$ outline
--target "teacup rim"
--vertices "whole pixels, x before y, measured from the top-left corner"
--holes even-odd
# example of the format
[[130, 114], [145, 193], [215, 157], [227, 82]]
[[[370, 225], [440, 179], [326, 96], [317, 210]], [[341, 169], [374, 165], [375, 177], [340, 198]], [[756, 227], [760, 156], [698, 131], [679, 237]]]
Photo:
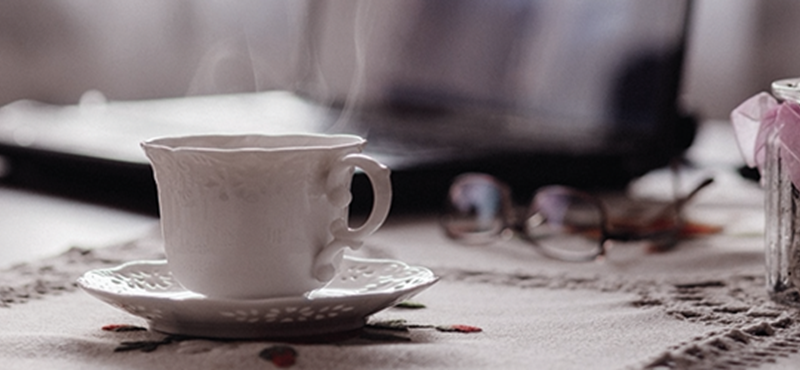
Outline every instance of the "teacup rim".
[[[226, 152], [240, 152], [245, 151], [250, 152], [254, 151], [259, 152], [301, 151], [322, 150], [328, 150], [360, 146], [366, 144], [366, 139], [357, 135], [347, 134], [290, 133], [282, 134], [247, 133], [213, 133], [207, 134], [170, 135], [154, 137], [143, 141], [139, 144], [144, 148], [156, 148], [174, 152], [181, 151]], [[225, 148], [197, 145], [180, 145], [170, 144], [169, 141], [190, 140], [196, 140], [205, 139], [209, 140], [222, 139], [244, 138], [245, 137], [252, 137], [272, 139], [310, 138], [315, 139], [335, 139], [348, 140], [338, 143], [314, 145], [298, 145], [275, 147], [245, 146], [233, 148]]]

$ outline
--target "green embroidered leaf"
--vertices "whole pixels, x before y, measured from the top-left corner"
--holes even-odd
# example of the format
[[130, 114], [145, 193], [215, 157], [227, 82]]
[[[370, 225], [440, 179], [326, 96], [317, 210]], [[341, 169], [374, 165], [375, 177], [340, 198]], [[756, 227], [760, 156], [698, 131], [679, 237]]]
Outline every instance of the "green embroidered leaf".
[[410, 309], [422, 309], [427, 307], [423, 304], [417, 302], [407, 301], [403, 301], [405, 302], [401, 302], [394, 306], [395, 308]]
[[148, 329], [142, 327], [133, 325], [123, 324], [112, 324], [101, 327], [103, 331], [120, 332], [145, 331]]
[[358, 339], [363, 340], [369, 342], [383, 342], [392, 343], [396, 342], [403, 343], [411, 342], [411, 339], [407, 337], [392, 333], [365, 330], [359, 335]]
[[145, 341], [122, 341], [119, 347], [115, 348], [114, 352], [123, 352], [137, 350], [144, 352], [153, 352], [161, 346], [170, 344], [174, 342], [178, 342], [191, 339], [193, 338], [177, 335], [170, 335], [161, 340]]
[[171, 343], [168, 341], [127, 341], [122, 343], [116, 348], [115, 348], [114, 352], [119, 352], [134, 351], [136, 350], [144, 352], [152, 352], [156, 350], [159, 346]]

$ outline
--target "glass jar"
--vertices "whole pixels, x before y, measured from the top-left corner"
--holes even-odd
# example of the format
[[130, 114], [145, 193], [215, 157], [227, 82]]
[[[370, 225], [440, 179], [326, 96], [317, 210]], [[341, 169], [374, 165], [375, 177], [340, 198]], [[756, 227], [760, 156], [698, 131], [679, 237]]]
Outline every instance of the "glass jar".
[[[775, 129], [767, 135], [764, 169], [762, 169], [763, 183], [765, 190], [765, 205], [766, 279], [768, 292], [774, 301], [800, 307], [800, 191], [792, 181], [787, 161], [789, 148], [785, 146]], [[800, 79], [779, 80], [772, 84], [772, 94], [779, 100], [800, 103]]]

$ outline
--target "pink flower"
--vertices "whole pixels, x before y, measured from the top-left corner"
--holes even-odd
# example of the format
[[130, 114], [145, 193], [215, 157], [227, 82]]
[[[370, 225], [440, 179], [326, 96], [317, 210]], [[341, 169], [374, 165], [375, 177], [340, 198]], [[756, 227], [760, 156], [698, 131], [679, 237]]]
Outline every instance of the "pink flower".
[[767, 116], [774, 116], [774, 110], [779, 104], [772, 96], [764, 92], [762, 92], [748, 99], [733, 110], [731, 114], [731, 120], [733, 124], [739, 148], [748, 166], [762, 168], [764, 163], [764, 147], [766, 140], [766, 133], [769, 132], [769, 127], [774, 123], [774, 119], [767, 119]]
[[781, 153], [785, 155], [781, 158], [787, 166], [788, 172], [792, 182], [796, 187], [800, 188], [800, 157], [797, 153], [800, 148], [800, 105], [795, 102], [786, 102], [780, 103], [767, 93], [762, 92], [748, 99], [733, 110], [731, 116], [739, 148], [748, 166], [757, 167], [762, 174], [765, 163], [766, 153], [766, 143], [771, 134], [776, 133], [780, 139], [783, 146]]

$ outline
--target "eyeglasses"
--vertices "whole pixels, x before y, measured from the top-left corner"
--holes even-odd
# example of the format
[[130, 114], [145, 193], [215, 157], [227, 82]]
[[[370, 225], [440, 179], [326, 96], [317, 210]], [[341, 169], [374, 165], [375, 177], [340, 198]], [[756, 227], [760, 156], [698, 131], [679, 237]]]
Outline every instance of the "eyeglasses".
[[649, 217], [638, 218], [637, 223], [626, 220], [612, 220], [609, 216], [609, 208], [598, 198], [580, 190], [563, 186], [545, 186], [537, 191], [527, 209], [514, 207], [509, 186], [489, 174], [467, 173], [457, 177], [451, 185], [447, 199], [447, 210], [441, 221], [447, 236], [466, 244], [487, 244], [516, 234], [533, 243], [546, 256], [565, 261], [587, 261], [596, 260], [606, 255], [609, 241], [647, 241], [659, 250], [669, 249], [678, 242], [684, 223], [681, 212], [685, 204], [714, 180], [708, 177], [686, 195], [649, 213]]

